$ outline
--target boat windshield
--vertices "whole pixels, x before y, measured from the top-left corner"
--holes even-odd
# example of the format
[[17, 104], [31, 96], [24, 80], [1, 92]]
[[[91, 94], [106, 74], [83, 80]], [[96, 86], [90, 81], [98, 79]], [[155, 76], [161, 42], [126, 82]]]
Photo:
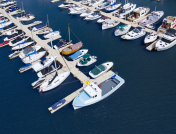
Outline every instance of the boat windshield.
[[92, 71], [91, 69], [91, 73], [95, 74], [93, 75], [98, 75], [100, 73], [105, 70], [105, 66], [101, 65], [98, 66], [96, 66]]
[[133, 32], [138, 33], [140, 32], [138, 29], [134, 29]]

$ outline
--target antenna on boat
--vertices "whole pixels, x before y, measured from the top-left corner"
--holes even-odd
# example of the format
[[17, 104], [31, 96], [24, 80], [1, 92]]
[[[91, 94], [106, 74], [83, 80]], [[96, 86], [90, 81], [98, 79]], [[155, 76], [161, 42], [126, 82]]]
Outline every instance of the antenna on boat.
[[156, 10], [156, 5], [155, 7], [155, 12]]

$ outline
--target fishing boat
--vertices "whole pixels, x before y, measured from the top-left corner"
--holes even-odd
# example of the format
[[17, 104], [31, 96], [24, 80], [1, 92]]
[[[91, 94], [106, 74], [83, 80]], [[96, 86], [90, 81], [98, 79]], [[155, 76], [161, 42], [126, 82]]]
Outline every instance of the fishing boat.
[[11, 4], [15, 4], [17, 2], [15, 1], [3, 1], [0, 5], [1, 6], [7, 6]]
[[39, 79], [31, 84], [32, 88], [34, 89], [42, 84], [46, 79], [47, 78], [39, 78]]
[[161, 51], [166, 50], [172, 47], [176, 44], [176, 30], [174, 29], [168, 29], [162, 38], [157, 41], [155, 45], [155, 49], [158, 51]]
[[91, 2], [91, 0], [82, 0], [81, 4], [86, 5], [90, 4]]
[[158, 32], [160, 32], [164, 33], [169, 29], [171, 29], [175, 27], [176, 23], [176, 17], [171, 16], [167, 16], [167, 17], [163, 19], [162, 25], [158, 28]]
[[9, 26], [13, 24], [13, 22], [9, 22], [11, 21], [7, 22], [2, 24], [0, 24], [0, 29], [4, 29], [4, 28]]
[[39, 25], [32, 28], [32, 31], [35, 32], [45, 28], [46, 27], [48, 26], [44, 24], [45, 25]]
[[133, 40], [141, 37], [145, 35], [146, 33], [142, 27], [136, 27], [136, 28], [126, 34], [123, 39], [129, 40]]
[[131, 13], [136, 7], [136, 4], [130, 3], [128, 3], [126, 4], [115, 12], [115, 13], [112, 14], [115, 16], [121, 18], [125, 18], [127, 14]]
[[45, 28], [37, 32], [36, 34], [40, 35], [44, 34], [48, 34], [48, 33], [53, 31], [53, 29], [48, 27]]
[[61, 100], [60, 100], [51, 106], [50, 111], [54, 110], [62, 106], [66, 101], [65, 99]]
[[70, 59], [74, 61], [75, 60], [79, 59], [80, 58], [88, 52], [88, 49], [82, 49], [80, 50], [79, 50], [70, 56], [69, 57]]
[[113, 67], [113, 62], [107, 62], [100, 65], [96, 66], [95, 67], [95, 68], [90, 71], [89, 74], [92, 78], [96, 78], [108, 71]]
[[117, 28], [114, 33], [115, 36], [119, 36], [127, 33], [130, 29], [132, 25], [133, 24], [127, 24], [129, 25], [126, 24], [124, 25], [122, 25], [118, 27]]
[[60, 33], [59, 31], [50, 31], [48, 34], [44, 35], [44, 37], [45, 39], [50, 38], [52, 38], [61, 34]]
[[85, 11], [85, 12], [80, 15], [80, 17], [85, 17], [92, 14], [94, 12], [88, 9]]
[[118, 25], [120, 22], [115, 20], [113, 21], [109, 19], [108, 20], [104, 20], [106, 21], [102, 24], [102, 30], [103, 30], [107, 29], [112, 28]]
[[98, 5], [102, 3], [104, 0], [91, 0], [91, 1], [88, 5], [89, 7], [93, 7]]
[[151, 32], [149, 33], [148, 33], [144, 40], [144, 43], [147, 44], [155, 41], [157, 38], [158, 37], [157, 34], [156, 34], [152, 32]]
[[6, 42], [0, 43], [0, 47], [3, 47], [9, 44], [9, 41], [4, 41]]
[[153, 24], [154, 23], [160, 19], [164, 14], [164, 12], [162, 11], [154, 11], [151, 13], [152, 14], [146, 17], [140, 21], [139, 20], [139, 25], [145, 27], [147, 25]]
[[75, 4], [69, 2], [69, 3], [66, 2], [58, 6], [60, 8], [70, 8], [76, 6]]
[[19, 50], [20, 50], [24, 48], [34, 44], [34, 41], [28, 42], [25, 41], [25, 42], [19, 44], [11, 48], [13, 49], [11, 49], [12, 51]]
[[20, 21], [29, 21], [35, 19], [35, 16], [31, 14], [24, 14], [20, 17], [18, 17], [16, 18]]
[[83, 43], [81, 41], [77, 43], [72, 45], [69, 45], [67, 48], [63, 49], [61, 53], [63, 54], [61, 55], [68, 55], [73, 53], [77, 51], [81, 48]]
[[101, 14], [100, 11], [93, 11], [95, 12], [90, 15], [86, 16], [87, 17], [83, 20], [94, 20], [100, 18], [101, 18]]
[[6, 37], [5, 39], [4, 37], [4, 41], [9, 41], [13, 40], [18, 37], [24, 35], [24, 33], [22, 32], [20, 33], [15, 33]]
[[88, 66], [96, 62], [97, 61], [97, 57], [95, 56], [91, 56], [90, 54], [87, 54], [83, 55], [83, 56], [79, 61], [77, 64], [77, 66]]
[[105, 8], [106, 10], [106, 12], [111, 12], [116, 10], [120, 7], [122, 3], [117, 3], [119, 4], [111, 5]]
[[150, 10], [150, 8], [140, 7], [136, 8], [134, 11], [133, 9], [133, 14], [128, 17], [127, 16], [127, 20], [131, 22], [139, 20], [140, 18], [146, 15], [147, 15]]
[[27, 36], [23, 36], [25, 37], [18, 37], [12, 41], [9, 42], [9, 46], [13, 47], [22, 43], [26, 42], [29, 37]]
[[106, 16], [102, 16], [101, 18], [97, 20], [98, 23], [102, 23], [106, 21], [104, 20], [110, 19], [112, 19]]
[[73, 41], [71, 40], [72, 41], [60, 39], [60, 41], [55, 45], [54, 46], [55, 49], [59, 49], [68, 45]]
[[57, 56], [53, 57], [43, 57], [39, 60], [41, 61], [39, 61], [33, 65], [32, 66], [33, 70], [36, 72], [37, 72], [51, 65], [57, 57]]
[[40, 92], [45, 92], [57, 87], [58, 86], [70, 75], [70, 71], [66, 71], [68, 72], [64, 72], [59, 74], [56, 72], [55, 76], [47, 80], [40, 86], [39, 91]]
[[119, 76], [116, 74], [114, 74], [97, 83], [91, 83], [87, 82], [88, 84], [80, 94], [74, 99], [72, 104], [74, 109], [74, 110], [87, 106], [94, 104], [104, 99], [110, 95], [118, 89], [125, 83], [124, 79], [123, 79]]

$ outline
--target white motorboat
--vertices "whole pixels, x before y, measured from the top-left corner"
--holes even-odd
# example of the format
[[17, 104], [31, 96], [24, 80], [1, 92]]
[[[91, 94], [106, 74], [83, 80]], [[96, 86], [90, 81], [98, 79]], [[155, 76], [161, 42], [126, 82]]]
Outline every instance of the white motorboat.
[[141, 37], [145, 35], [146, 33], [143, 29], [142, 27], [136, 27], [136, 28], [126, 34], [123, 39], [129, 40], [133, 40]]
[[81, 14], [86, 12], [87, 10], [87, 8], [83, 8], [79, 9], [70, 9], [69, 15], [70, 14]]
[[58, 6], [60, 8], [68, 8], [76, 6], [75, 5], [75, 4], [68, 2], [66, 2]]
[[85, 11], [85, 12], [80, 15], [80, 17], [85, 17], [92, 14], [94, 12], [88, 9]]
[[115, 13], [112, 14], [115, 16], [121, 18], [125, 18], [127, 14], [131, 13], [136, 7], [136, 4], [130, 3], [128, 3], [126, 4], [115, 12]]
[[91, 3], [91, 0], [82, 0], [81, 4], [86, 5]]
[[157, 34], [156, 34], [152, 32], [151, 32], [149, 33], [148, 33], [144, 40], [144, 43], [147, 44], [155, 41], [157, 38], [158, 37]]
[[5, 39], [4, 37], [4, 41], [9, 41], [13, 40], [18, 37], [24, 35], [24, 33], [22, 32], [20, 33], [15, 33], [6, 37]]
[[13, 34], [18, 33], [18, 30], [14, 29], [15, 30], [11, 30], [9, 31], [3, 32], [3, 35], [8, 35], [9, 36]]
[[153, 24], [154, 23], [160, 19], [164, 14], [164, 12], [162, 11], [154, 11], [151, 13], [152, 14], [146, 17], [140, 21], [139, 20], [139, 25], [145, 27], [147, 25]]
[[45, 57], [41, 58], [41, 60], [33, 65], [32, 66], [33, 70], [36, 72], [37, 72], [51, 65], [57, 57], [57, 56], [53, 57]]
[[8, 19], [2, 19], [1, 21], [0, 19], [0, 24], [1, 24], [5, 23], [9, 21]]
[[85, 8], [81, 5], [77, 6], [78, 5], [74, 6], [68, 9], [69, 11], [69, 12], [73, 10], [77, 10], [77, 11]]
[[113, 62], [108, 62], [104, 63], [98, 66], [94, 66], [96, 67], [90, 71], [89, 74], [92, 78], [96, 78], [108, 71], [113, 67]]
[[35, 16], [31, 14], [24, 14], [20, 17], [17, 17], [18, 20], [23, 21], [29, 21], [35, 19]]
[[163, 37], [164, 38], [159, 39], [157, 42], [156, 41], [155, 48], [157, 51], [161, 51], [166, 50], [172, 47], [176, 44], [176, 30], [172, 29], [168, 29]]
[[62, 72], [64, 73], [57, 74], [57, 71], [55, 75], [55, 76], [47, 80], [40, 86], [39, 91], [40, 92], [45, 92], [55, 88], [61, 84], [70, 74], [70, 71], [66, 71], [68, 72]]
[[31, 84], [32, 88], [34, 89], [42, 84], [46, 79], [47, 78], [39, 78], [39, 79]]
[[44, 35], [44, 38], [52, 38], [58, 35], [60, 35], [60, 32], [58, 31], [51, 31], [46, 35]]
[[9, 22], [11, 21], [7, 22], [2, 24], [0, 24], [0, 29], [2, 29], [8, 26], [13, 24], [13, 22]]
[[126, 19], [131, 22], [139, 20], [139, 19], [147, 14], [149, 14], [147, 13], [151, 10], [149, 9], [151, 8], [139, 7], [134, 10], [133, 11], [132, 15], [131, 15]]
[[37, 32], [36, 34], [40, 35], [44, 34], [48, 34], [48, 33], [53, 31], [54, 30], [48, 27], [45, 28]]
[[91, 0], [91, 1], [88, 5], [89, 7], [93, 7], [98, 5], [102, 3], [104, 0]]
[[75, 52], [75, 53], [68, 57], [70, 58], [70, 59], [74, 61], [75, 60], [79, 59], [80, 58], [88, 52], [88, 49], [82, 49]]
[[104, 99], [110, 95], [118, 89], [125, 83], [124, 79], [123, 79], [119, 76], [116, 74], [114, 74], [109, 77], [108, 77], [97, 83], [89, 83], [89, 81], [86, 81], [86, 82], [88, 85], [84, 88], [83, 92], [82, 92], [74, 99], [72, 104], [74, 109], [74, 110], [87, 106], [94, 104]]
[[112, 5], [113, 5], [117, 2], [110, 0], [112, 1], [108, 1], [99, 6], [95, 7], [96, 10], [100, 10], [104, 9], [109, 6]]
[[21, 59], [25, 64], [33, 63], [34, 62], [38, 60], [43, 57], [46, 53], [46, 50], [42, 49], [38, 50], [40, 51], [36, 51], [36, 50], [32, 53], [25, 55], [25, 57]]
[[117, 28], [114, 33], [115, 36], [119, 36], [127, 33], [130, 29], [132, 25], [133, 24], [128, 24], [127, 26], [126, 24], [118, 27]]
[[3, 1], [0, 5], [1, 6], [5, 6], [16, 3], [16, 1]]
[[104, 23], [102, 23], [102, 30], [103, 30], [107, 29], [112, 28], [118, 25], [120, 22], [115, 20], [113, 21], [109, 19], [107, 19], [107, 21], [106, 19]]
[[101, 18], [97, 20], [97, 23], [101, 23], [105, 22], [106, 19], [110, 19], [110, 18], [106, 16], [102, 16]]
[[32, 28], [32, 31], [35, 32], [43, 29], [47, 27], [47, 25], [43, 24], [41, 25], [39, 25]]
[[13, 51], [18, 50], [20, 50], [33, 44], [35, 42], [32, 41], [30, 42], [25, 42], [21, 44], [19, 44], [13, 47], [12, 48]]
[[96, 62], [97, 61], [97, 57], [95, 56], [91, 56], [88, 54], [87, 54], [83, 55], [83, 56], [79, 61], [77, 64], [77, 66], [88, 66]]
[[101, 15], [99, 11], [94, 11], [94, 13], [92, 13], [92, 14], [87, 16], [84, 20], [94, 20], [102, 17], [101, 16]]
[[111, 5], [105, 8], [106, 10], [106, 12], [111, 12], [116, 10], [120, 7], [122, 3], [117, 3], [119, 4]]
[[26, 40], [30, 37], [26, 36], [23, 36], [25, 37], [18, 37], [12, 41], [9, 42], [9, 46], [13, 47], [17, 45], [22, 44], [25, 42], [26, 42]]

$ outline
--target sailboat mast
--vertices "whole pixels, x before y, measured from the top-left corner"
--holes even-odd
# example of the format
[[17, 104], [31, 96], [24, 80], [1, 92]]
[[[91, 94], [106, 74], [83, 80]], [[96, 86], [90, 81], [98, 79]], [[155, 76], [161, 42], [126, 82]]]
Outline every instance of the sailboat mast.
[[70, 44], [70, 30], [69, 25], [68, 23], [68, 27], [69, 39], [69, 46]]

